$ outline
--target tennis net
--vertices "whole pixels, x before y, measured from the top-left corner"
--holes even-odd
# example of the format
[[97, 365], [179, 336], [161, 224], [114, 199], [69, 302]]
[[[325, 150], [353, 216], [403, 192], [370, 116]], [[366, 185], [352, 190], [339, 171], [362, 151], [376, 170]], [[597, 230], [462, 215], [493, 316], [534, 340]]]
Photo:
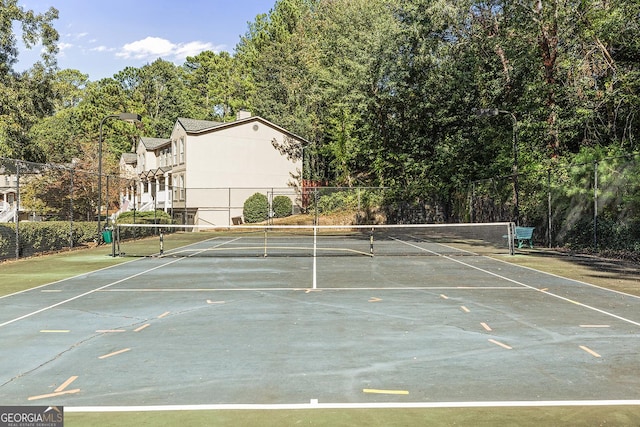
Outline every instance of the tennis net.
[[114, 251], [121, 256], [226, 257], [283, 257], [362, 256], [367, 257], [384, 256], [465, 255], [499, 253], [513, 253], [513, 223], [383, 225], [322, 225], [312, 226], [290, 225], [245, 225], [218, 227], [208, 226], [182, 225], [118, 224], [114, 232]]

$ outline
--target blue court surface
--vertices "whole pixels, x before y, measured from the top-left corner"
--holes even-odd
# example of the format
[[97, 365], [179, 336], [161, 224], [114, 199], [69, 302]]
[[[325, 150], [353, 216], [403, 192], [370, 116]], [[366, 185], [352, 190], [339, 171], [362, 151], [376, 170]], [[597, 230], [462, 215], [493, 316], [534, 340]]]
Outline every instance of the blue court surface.
[[104, 407], [151, 407], [171, 405], [394, 405], [547, 404], [578, 402], [584, 404], [640, 404], [640, 298], [507, 263], [499, 257], [487, 257], [431, 242], [410, 242], [429, 252], [429, 256], [285, 256], [203, 257], [192, 255], [221, 244], [215, 239], [190, 247], [189, 255], [134, 258], [126, 263], [0, 298], [0, 400], [5, 405], [62, 405], [73, 408]]

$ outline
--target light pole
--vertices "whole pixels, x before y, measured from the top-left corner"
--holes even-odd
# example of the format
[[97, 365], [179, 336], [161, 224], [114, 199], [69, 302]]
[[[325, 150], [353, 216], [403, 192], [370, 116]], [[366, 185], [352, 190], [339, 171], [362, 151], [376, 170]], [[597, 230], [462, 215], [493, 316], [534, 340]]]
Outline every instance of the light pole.
[[118, 113], [120, 114], [110, 115], [105, 117], [101, 120], [99, 128], [99, 142], [98, 165], [98, 244], [101, 240], [101, 216], [102, 194], [102, 153], [103, 131], [103, 126], [106, 120], [113, 118], [132, 123], [141, 122], [142, 117], [140, 115], [131, 113]]
[[514, 221], [519, 226], [519, 195], [518, 172], [518, 160], [517, 137], [517, 133], [518, 123], [515, 114], [509, 111], [496, 109], [480, 109], [476, 112], [479, 116], [490, 117], [496, 116], [499, 114], [507, 114], [511, 116], [512, 122], [512, 134], [513, 156], [513, 163], [512, 167], [514, 188], [514, 202], [515, 204]]

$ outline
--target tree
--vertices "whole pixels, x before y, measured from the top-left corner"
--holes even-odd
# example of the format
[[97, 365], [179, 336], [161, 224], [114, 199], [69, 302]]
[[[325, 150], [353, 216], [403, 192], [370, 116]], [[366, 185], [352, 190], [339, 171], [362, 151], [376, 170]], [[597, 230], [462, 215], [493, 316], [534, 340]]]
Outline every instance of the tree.
[[[51, 81], [56, 64], [58, 34], [51, 24], [58, 16], [58, 11], [53, 8], [42, 14], [36, 14], [17, 5], [17, 0], [1, 0], [0, 5], [0, 155], [30, 160], [42, 159], [42, 155], [29, 138], [28, 131], [33, 124], [52, 111]], [[30, 70], [19, 73], [14, 71], [13, 67], [18, 59], [17, 39], [15, 30], [21, 30], [21, 38], [27, 48], [33, 47], [40, 42], [42, 46], [41, 60], [35, 63]]]
[[249, 75], [245, 72], [242, 62], [235, 57], [224, 51], [217, 54], [207, 50], [194, 57], [188, 57], [184, 65], [187, 75], [186, 77], [192, 98], [196, 106], [197, 112], [195, 118], [224, 121], [235, 118], [236, 113], [242, 108], [250, 108], [248, 96], [252, 87]]

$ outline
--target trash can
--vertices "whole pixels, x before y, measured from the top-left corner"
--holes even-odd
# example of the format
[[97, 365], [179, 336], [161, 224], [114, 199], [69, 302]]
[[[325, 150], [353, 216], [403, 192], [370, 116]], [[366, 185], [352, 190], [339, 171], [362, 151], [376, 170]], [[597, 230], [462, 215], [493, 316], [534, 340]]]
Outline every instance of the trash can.
[[106, 243], [112, 243], [112, 230], [108, 229], [107, 229], [102, 232], [103, 241]]

